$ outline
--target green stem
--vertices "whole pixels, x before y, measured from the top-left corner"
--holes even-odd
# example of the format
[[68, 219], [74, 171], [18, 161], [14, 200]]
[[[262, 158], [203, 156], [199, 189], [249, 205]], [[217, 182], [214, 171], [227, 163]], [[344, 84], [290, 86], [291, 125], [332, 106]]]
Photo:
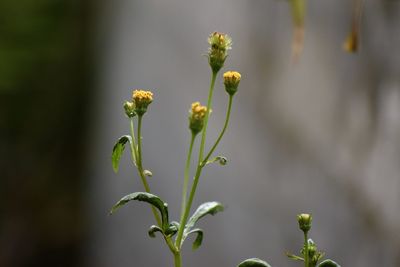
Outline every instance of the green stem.
[[208, 98], [207, 105], [207, 110], [206, 114], [202, 133], [202, 137], [200, 146], [198, 162], [196, 172], [189, 196], [189, 200], [186, 205], [183, 215], [181, 217], [181, 221], [180, 226], [176, 240], [175, 245], [179, 250], [182, 245], [181, 243], [185, 226], [190, 212], [191, 207], [197, 187], [203, 166], [201, 165], [203, 156], [206, 137], [206, 133], [210, 111], [212, 100], [212, 98], [217, 72], [212, 72], [212, 76], [211, 81]]
[[[142, 161], [141, 136], [142, 116], [138, 116], [138, 143], [137, 147], [136, 144], [134, 132], [134, 126], [133, 119], [131, 119], [131, 130], [132, 142], [131, 146], [132, 154], [132, 158], [134, 159], [134, 163], [137, 167], [139, 175], [140, 176], [146, 192], [150, 193], [150, 188], [143, 170]], [[173, 254], [177, 253], [177, 250], [173, 243], [170, 237], [163, 236], [170, 250]], [[152, 211], [158, 226], [162, 227], [162, 223], [159, 215], [156, 209], [152, 206]]]
[[202, 162], [203, 167], [204, 166], [209, 158], [210, 158], [212, 154], [218, 145], [222, 138], [226, 130], [229, 123], [230, 116], [232, 104], [233, 97], [231, 94], [229, 97], [229, 101], [227, 111], [224, 125], [222, 130], [214, 145], [213, 146]]
[[[142, 117], [144, 116], [138, 116], [138, 128], [137, 132], [138, 140], [137, 159], [137, 165], [139, 176], [140, 176], [146, 192], [150, 194], [150, 188], [146, 178], [142, 164], [142, 156], [141, 141], [142, 137], [141, 137]], [[159, 215], [156, 209], [152, 205], [152, 211], [157, 222], [158, 226], [162, 227], [162, 223]]]
[[307, 232], [304, 232], [304, 239], [305, 253], [304, 257], [305, 261], [305, 267], [309, 267], [309, 253], [308, 240], [308, 236]]
[[135, 166], [136, 166], [137, 158], [136, 143], [134, 131], [134, 122], [132, 117], [130, 120], [130, 127], [132, 140], [131, 147], [132, 159]]
[[175, 252], [174, 255], [174, 263], [175, 265], [173, 266], [177, 267], [181, 267], [182, 265], [181, 253], [179, 252]]
[[192, 133], [191, 138], [190, 145], [186, 162], [184, 174], [184, 181], [182, 195], [181, 214], [181, 222], [182, 224], [183, 215], [185, 210], [187, 197], [187, 192], [189, 179], [190, 171], [191, 156], [192, 154], [193, 146], [195, 139], [196, 135]]
[[212, 76], [211, 81], [208, 98], [207, 104], [207, 108], [206, 115], [204, 120], [204, 124], [202, 133], [202, 137], [201, 142], [199, 154], [198, 164], [199, 166], [203, 159], [204, 150], [205, 146], [206, 136], [207, 129], [209, 116], [212, 102], [212, 99], [217, 72], [212, 72]]

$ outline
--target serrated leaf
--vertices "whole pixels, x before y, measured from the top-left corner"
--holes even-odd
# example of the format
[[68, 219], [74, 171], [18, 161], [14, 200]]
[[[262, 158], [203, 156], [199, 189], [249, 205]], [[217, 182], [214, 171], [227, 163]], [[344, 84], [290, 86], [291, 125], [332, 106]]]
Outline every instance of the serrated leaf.
[[125, 144], [128, 142], [131, 143], [132, 141], [132, 137], [128, 135], [123, 135], [125, 136], [120, 137], [116, 143], [113, 148], [112, 155], [112, 166], [115, 173], [117, 173], [119, 169], [119, 165], [120, 159], [123, 153], [125, 148]]
[[326, 260], [325, 260], [317, 265], [319, 267], [339, 267], [341, 266], [332, 260], [328, 259]]
[[199, 228], [197, 228], [188, 232], [186, 236], [196, 233], [197, 235], [192, 245], [192, 249], [195, 250], [201, 246], [203, 238], [203, 230]]
[[252, 259], [248, 259], [239, 264], [238, 267], [271, 267], [268, 263], [264, 261], [257, 258], [250, 258]]
[[222, 166], [225, 166], [227, 163], [227, 158], [222, 156], [218, 156], [214, 158], [208, 161], [207, 161], [205, 165], [206, 165], [217, 162]]
[[159, 227], [155, 225], [153, 225], [149, 228], [148, 233], [150, 237], [155, 238], [155, 233], [158, 232], [162, 233], [164, 236], [164, 234], [163, 230]]
[[125, 205], [127, 203], [132, 200], [135, 200], [149, 203], [155, 207], [160, 211], [162, 219], [162, 224], [164, 229], [167, 229], [169, 227], [168, 216], [168, 205], [157, 196], [146, 192], [135, 192], [124, 197], [113, 206], [110, 212], [112, 214], [121, 207]]
[[222, 204], [218, 202], [207, 202], [202, 204], [201, 204], [188, 221], [185, 228], [185, 231], [188, 232], [191, 230], [198, 220], [208, 214], [214, 215], [218, 212], [223, 211], [224, 208]]

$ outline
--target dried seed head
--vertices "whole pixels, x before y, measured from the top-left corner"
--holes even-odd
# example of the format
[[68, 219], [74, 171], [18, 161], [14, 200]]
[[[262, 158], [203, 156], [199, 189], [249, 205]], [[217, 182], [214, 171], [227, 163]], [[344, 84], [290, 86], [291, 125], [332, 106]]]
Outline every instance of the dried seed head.
[[227, 50], [231, 50], [232, 40], [227, 34], [220, 33], [218, 32], [214, 32], [209, 36], [208, 41], [210, 45], [210, 47], [208, 53], [209, 63], [214, 73], [216, 73], [223, 67], [225, 60], [227, 56]]

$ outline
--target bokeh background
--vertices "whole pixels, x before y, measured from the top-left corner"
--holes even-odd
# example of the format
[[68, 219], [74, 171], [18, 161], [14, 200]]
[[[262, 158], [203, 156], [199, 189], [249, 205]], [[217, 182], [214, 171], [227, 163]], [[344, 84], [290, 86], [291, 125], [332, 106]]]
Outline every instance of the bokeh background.
[[[91, 0], [2, 0], [0, 7], [0, 266], [9, 267], [35, 266], [172, 266], [172, 258], [162, 241], [148, 238], [147, 229], [154, 222], [148, 205], [132, 204], [109, 217], [108, 210], [121, 196], [134, 191], [142, 191], [142, 187], [127, 154], [123, 157], [119, 174], [114, 174], [111, 167], [110, 153], [115, 140], [128, 131], [128, 122], [123, 113], [122, 103], [130, 98], [132, 88], [152, 88], [156, 98], [144, 120], [144, 163], [154, 174], [150, 181], [154, 192], [168, 202], [173, 219], [178, 219], [184, 162], [189, 140], [187, 117], [190, 103], [197, 100], [206, 101], [210, 73], [204, 53], [208, 50], [207, 36], [215, 30], [231, 34], [234, 44], [224, 70], [234, 69], [243, 73], [240, 90], [235, 99], [230, 127], [217, 152], [229, 158], [228, 166], [211, 166], [204, 171], [194, 205], [217, 199], [228, 206], [223, 213], [205, 219], [200, 223], [205, 232], [203, 246], [193, 253], [187, 243], [184, 252], [184, 266], [235, 266], [245, 258], [258, 257], [265, 259], [274, 266], [299, 266], [285, 258], [284, 251], [297, 252], [303, 240], [294, 215], [301, 212], [311, 212], [315, 218], [311, 236], [321, 249], [344, 266], [400, 266], [400, 52], [400, 2], [395, 0], [366, 1], [361, 30], [360, 52], [354, 55], [343, 52], [341, 45], [349, 30], [352, 13], [352, 1], [308, 1], [304, 53], [295, 65], [291, 60], [292, 24], [288, 2], [273, 0], [222, 0], [218, 1], [138, 0], [97, 1]], [[220, 77], [216, 89], [208, 140], [214, 140], [222, 126], [227, 100]]]

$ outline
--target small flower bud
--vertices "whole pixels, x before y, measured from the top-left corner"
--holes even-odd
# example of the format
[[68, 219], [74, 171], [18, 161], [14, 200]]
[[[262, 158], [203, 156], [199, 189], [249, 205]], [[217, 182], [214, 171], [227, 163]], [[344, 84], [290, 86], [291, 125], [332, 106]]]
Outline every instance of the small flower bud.
[[208, 41], [210, 45], [209, 51], [208, 53], [209, 63], [214, 73], [216, 73], [223, 67], [225, 60], [227, 56], [227, 50], [230, 50], [231, 48], [232, 41], [230, 37], [226, 34], [221, 33], [217, 32], [214, 32], [209, 36]]
[[300, 214], [296, 216], [299, 224], [299, 228], [304, 232], [307, 233], [311, 228], [312, 216], [309, 214]]
[[191, 107], [189, 119], [189, 127], [194, 135], [198, 134], [203, 128], [204, 124], [204, 120], [207, 112], [207, 107], [205, 106], [201, 106], [200, 102], [194, 102]]
[[126, 101], [123, 106], [125, 111], [125, 114], [130, 118], [134, 117], [136, 115], [135, 111], [135, 107], [133, 103], [128, 101]]
[[140, 90], [135, 90], [132, 97], [135, 108], [135, 112], [140, 116], [142, 116], [147, 110], [148, 105], [153, 102], [153, 96], [152, 92], [148, 91]]
[[241, 74], [238, 72], [232, 71], [228, 71], [223, 74], [224, 83], [226, 92], [230, 95], [232, 96], [233, 95], [237, 92], [238, 86], [240, 82], [241, 78]]

